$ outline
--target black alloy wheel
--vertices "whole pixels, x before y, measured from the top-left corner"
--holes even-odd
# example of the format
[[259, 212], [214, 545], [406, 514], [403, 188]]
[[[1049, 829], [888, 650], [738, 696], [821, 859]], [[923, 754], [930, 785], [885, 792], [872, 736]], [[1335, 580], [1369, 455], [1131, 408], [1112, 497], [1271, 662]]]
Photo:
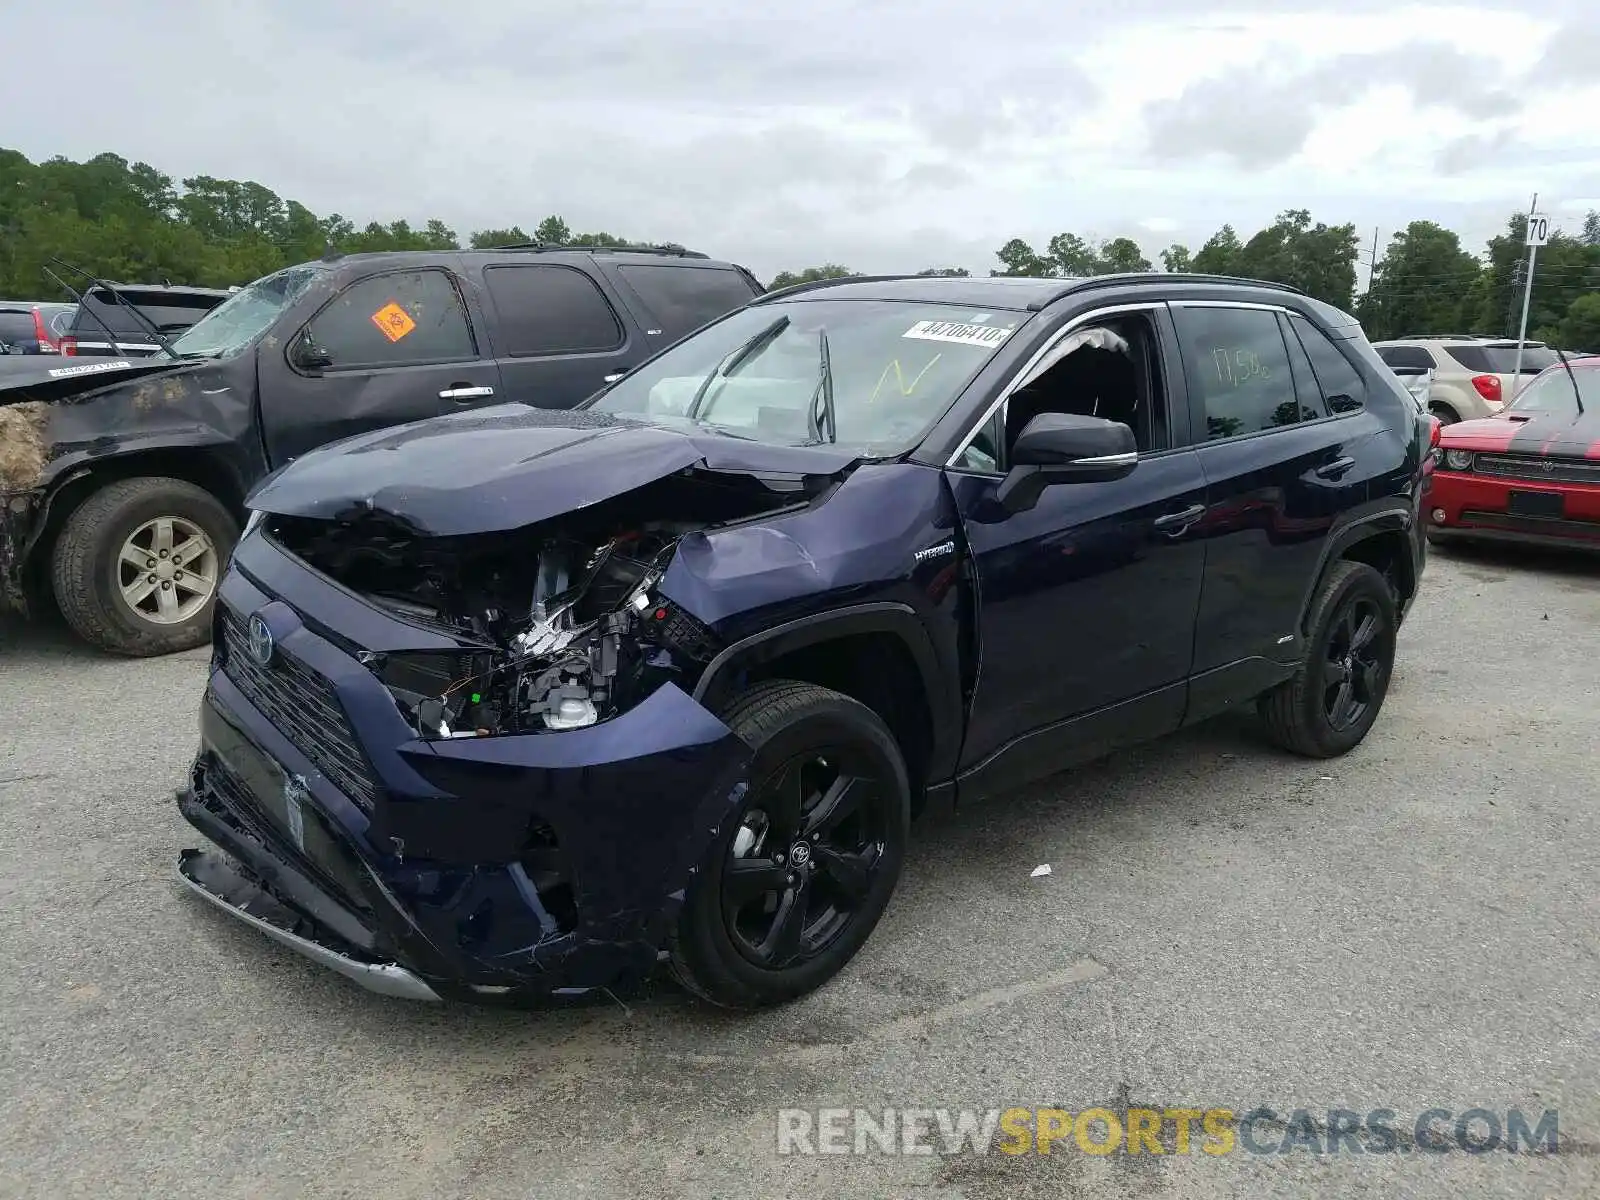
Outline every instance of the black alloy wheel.
[[1398, 626], [1396, 594], [1383, 574], [1362, 561], [1342, 560], [1332, 563], [1313, 600], [1307, 619], [1307, 658], [1291, 678], [1260, 697], [1258, 708], [1270, 737], [1282, 747], [1305, 757], [1326, 758], [1343, 754], [1361, 742], [1377, 719], [1392, 676]]
[[1341, 608], [1330, 631], [1322, 671], [1324, 690], [1324, 710], [1330, 725], [1336, 731], [1348, 730], [1359, 724], [1371, 704], [1380, 699], [1392, 653], [1383, 647], [1384, 617], [1371, 597], [1355, 596]]
[[844, 931], [872, 892], [874, 879], [883, 866], [889, 797], [894, 781], [877, 777], [881, 769], [848, 746], [840, 745], [788, 759], [758, 783], [730, 848], [721, 884], [723, 918], [734, 946], [753, 963], [770, 970], [814, 959]]
[[910, 788], [901, 750], [880, 716], [854, 699], [819, 686], [790, 680], [760, 683], [734, 700], [722, 719], [753, 750], [747, 792], [707, 847], [667, 946], [673, 971], [688, 990], [716, 1004], [743, 1009], [784, 1002], [818, 987], [843, 968], [866, 941], [885, 910], [899, 874], [909, 833]]

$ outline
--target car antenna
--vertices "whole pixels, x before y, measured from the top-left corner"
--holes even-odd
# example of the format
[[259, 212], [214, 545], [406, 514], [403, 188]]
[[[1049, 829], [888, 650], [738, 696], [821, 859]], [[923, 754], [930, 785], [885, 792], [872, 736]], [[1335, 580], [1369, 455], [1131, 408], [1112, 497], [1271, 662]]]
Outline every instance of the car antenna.
[[104, 331], [110, 340], [114, 352], [118, 348], [117, 335], [94, 309], [85, 303], [83, 295], [64, 281], [64, 280], [48, 267], [43, 267], [42, 271], [73, 297], [78, 304], [80, 313], [87, 313]]
[[[170, 340], [147, 316], [128, 301], [113, 284], [94, 276], [90, 273], [57, 257], [53, 257], [49, 260], [90, 280], [91, 289], [103, 289], [115, 299], [118, 304], [128, 309], [134, 316], [152, 335], [163, 350], [173, 357]], [[112, 334], [113, 347], [117, 345], [117, 338]], [[80, 297], [80, 307], [86, 307], [83, 302]]]
[[1557, 346], [1555, 350], [1572, 384], [1574, 392], [1574, 400], [1580, 416], [1584, 415], [1584, 409], [1577, 380], [1564, 352]]

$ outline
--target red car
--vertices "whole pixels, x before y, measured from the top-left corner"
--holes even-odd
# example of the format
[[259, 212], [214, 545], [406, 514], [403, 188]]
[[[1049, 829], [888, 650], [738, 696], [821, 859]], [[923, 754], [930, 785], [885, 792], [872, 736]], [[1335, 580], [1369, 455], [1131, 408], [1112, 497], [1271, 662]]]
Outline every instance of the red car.
[[1544, 370], [1495, 417], [1450, 424], [1442, 429], [1429, 498], [1429, 539], [1436, 542], [1460, 539], [1511, 541], [1548, 545], [1600, 549], [1600, 357], [1586, 357]]

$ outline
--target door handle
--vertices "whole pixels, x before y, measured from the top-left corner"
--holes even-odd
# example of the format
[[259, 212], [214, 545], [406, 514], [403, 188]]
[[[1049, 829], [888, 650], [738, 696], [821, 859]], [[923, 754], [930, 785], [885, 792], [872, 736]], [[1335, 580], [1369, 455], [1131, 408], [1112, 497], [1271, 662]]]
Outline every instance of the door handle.
[[1169, 536], [1178, 536], [1205, 514], [1206, 507], [1200, 504], [1196, 504], [1177, 512], [1166, 514], [1155, 519], [1154, 524], [1156, 528], [1167, 532]]
[[1341, 457], [1314, 470], [1313, 474], [1320, 478], [1337, 479], [1355, 466], [1356, 460], [1352, 457]]
[[603, 382], [607, 384], [613, 383], [621, 379], [626, 374], [625, 370], [604, 375]]
[[453, 400], [459, 402], [474, 399], [487, 397], [495, 395], [493, 386], [479, 385], [455, 384], [439, 392], [439, 398]]

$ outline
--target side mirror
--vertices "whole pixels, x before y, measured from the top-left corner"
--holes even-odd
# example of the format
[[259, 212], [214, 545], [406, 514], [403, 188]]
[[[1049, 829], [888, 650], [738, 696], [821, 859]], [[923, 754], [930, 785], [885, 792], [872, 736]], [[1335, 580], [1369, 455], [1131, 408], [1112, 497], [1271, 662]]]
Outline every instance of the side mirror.
[[1010, 453], [1010, 470], [997, 489], [996, 500], [1013, 514], [1033, 508], [1045, 486], [1067, 483], [1112, 481], [1128, 476], [1139, 462], [1134, 433], [1128, 425], [1100, 418], [1070, 414], [1046, 413], [1034, 417], [1020, 432]]
[[309, 333], [302, 333], [293, 344], [289, 353], [289, 358], [292, 365], [301, 371], [312, 373], [331, 367], [333, 363], [332, 356], [312, 339]]

